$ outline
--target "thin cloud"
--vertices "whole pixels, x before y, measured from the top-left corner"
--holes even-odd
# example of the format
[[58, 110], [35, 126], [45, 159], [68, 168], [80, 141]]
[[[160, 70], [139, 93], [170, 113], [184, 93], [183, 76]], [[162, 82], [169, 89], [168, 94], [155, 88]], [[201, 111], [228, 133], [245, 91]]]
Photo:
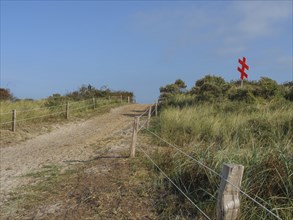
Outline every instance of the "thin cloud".
[[242, 19], [239, 23], [237, 30], [239, 34], [241, 34], [244, 36], [252, 38], [261, 37], [271, 35], [279, 34], [281, 30], [278, 27], [279, 22], [292, 18], [292, 2], [281, 2], [277, 1], [275, 2], [244, 2], [246, 3], [240, 2], [234, 5], [236, 11], [238, 12]]

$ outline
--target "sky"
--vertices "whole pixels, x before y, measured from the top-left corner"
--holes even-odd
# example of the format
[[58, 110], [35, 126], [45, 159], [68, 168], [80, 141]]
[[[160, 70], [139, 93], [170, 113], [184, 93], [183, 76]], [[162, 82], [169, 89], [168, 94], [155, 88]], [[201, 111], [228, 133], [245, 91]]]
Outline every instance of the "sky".
[[240, 74], [237, 70], [239, 58], [246, 57], [246, 61], [249, 66], [248, 80], [257, 80], [261, 77], [269, 77], [280, 83], [293, 80], [293, 48], [292, 41], [293, 5], [292, 0], [286, 1], [101, 1], [61, 1], [39, 0], [29, 1], [1, 0], [1, 59], [1, 87], [9, 88], [15, 97], [39, 99], [47, 97], [55, 93], [65, 94], [78, 89], [82, 85], [90, 84], [97, 88], [104, 86], [114, 90], [125, 90], [134, 92], [138, 103], [152, 103], [159, 95], [159, 88], [180, 78], [191, 88], [197, 80], [208, 74], [220, 76], [228, 81], [240, 79]]

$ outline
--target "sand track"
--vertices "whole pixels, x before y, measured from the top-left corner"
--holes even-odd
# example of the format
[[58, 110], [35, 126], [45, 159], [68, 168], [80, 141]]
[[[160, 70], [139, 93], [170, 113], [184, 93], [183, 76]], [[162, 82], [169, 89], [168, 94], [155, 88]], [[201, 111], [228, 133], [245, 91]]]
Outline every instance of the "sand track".
[[133, 120], [133, 116], [141, 114], [142, 111], [146, 109], [146, 105], [133, 104], [112, 109], [110, 113], [109, 113], [91, 118], [82, 122], [76, 122], [64, 125], [48, 133], [41, 135], [22, 143], [12, 145], [1, 149], [0, 176], [0, 205], [6, 201], [10, 191], [26, 183], [19, 177], [28, 173], [36, 171], [46, 164], [59, 164], [66, 166], [66, 162], [70, 161], [89, 160], [95, 156], [94, 150], [91, 146], [91, 144], [108, 137], [129, 123], [130, 127]]

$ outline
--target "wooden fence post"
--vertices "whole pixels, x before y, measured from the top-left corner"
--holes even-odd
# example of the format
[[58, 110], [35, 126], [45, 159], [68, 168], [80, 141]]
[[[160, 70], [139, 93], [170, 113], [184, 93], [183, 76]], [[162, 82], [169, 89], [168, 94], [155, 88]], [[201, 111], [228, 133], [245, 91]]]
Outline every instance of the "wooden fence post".
[[155, 106], [155, 116], [158, 116], [158, 101], [156, 101]]
[[12, 131], [15, 132], [16, 130], [16, 110], [12, 110]]
[[139, 118], [137, 115], [134, 120], [133, 128], [132, 141], [131, 146], [130, 157], [133, 158], [135, 157], [136, 145], [137, 138], [137, 134], [139, 126]]
[[217, 220], [236, 220], [240, 211], [240, 202], [239, 193], [240, 195], [239, 189], [235, 188], [235, 186], [239, 188], [241, 184], [242, 179], [244, 170], [244, 166], [235, 164], [224, 164], [222, 172], [222, 177], [218, 196], [217, 209]]
[[70, 118], [69, 117], [69, 102], [67, 102], [66, 105], [66, 119]]
[[96, 101], [94, 97], [93, 98], [93, 109], [97, 108], [96, 107]]
[[111, 96], [109, 96], [108, 99], [109, 103], [111, 100]]
[[128, 103], [130, 103], [130, 97], [129, 96], [127, 97]]
[[152, 106], [150, 106], [149, 109], [147, 123], [146, 128], [150, 128], [149, 127], [151, 116]]
[[123, 101], [123, 99], [122, 94], [120, 97], [121, 105]]

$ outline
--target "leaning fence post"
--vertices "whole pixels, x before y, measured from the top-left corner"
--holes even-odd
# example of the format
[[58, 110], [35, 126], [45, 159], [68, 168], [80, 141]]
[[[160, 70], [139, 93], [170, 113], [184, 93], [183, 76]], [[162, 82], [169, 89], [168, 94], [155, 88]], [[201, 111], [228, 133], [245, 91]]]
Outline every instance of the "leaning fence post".
[[150, 128], [149, 127], [151, 116], [152, 106], [150, 106], [149, 109], [147, 123], [146, 128]]
[[139, 124], [139, 118], [137, 115], [134, 119], [133, 129], [132, 140], [131, 146], [130, 157], [132, 158], [136, 157], [135, 156], [136, 147], [137, 135]]
[[240, 202], [239, 193], [240, 195], [239, 188], [240, 188], [244, 170], [244, 166], [235, 164], [224, 164], [222, 172], [222, 177], [218, 196], [217, 209], [217, 220], [236, 220], [238, 217], [240, 210]]
[[158, 116], [158, 101], [156, 101], [155, 104], [155, 116]]
[[12, 131], [15, 132], [16, 128], [16, 110], [12, 110]]
[[66, 119], [70, 118], [69, 117], [69, 102], [67, 102], [66, 105]]

